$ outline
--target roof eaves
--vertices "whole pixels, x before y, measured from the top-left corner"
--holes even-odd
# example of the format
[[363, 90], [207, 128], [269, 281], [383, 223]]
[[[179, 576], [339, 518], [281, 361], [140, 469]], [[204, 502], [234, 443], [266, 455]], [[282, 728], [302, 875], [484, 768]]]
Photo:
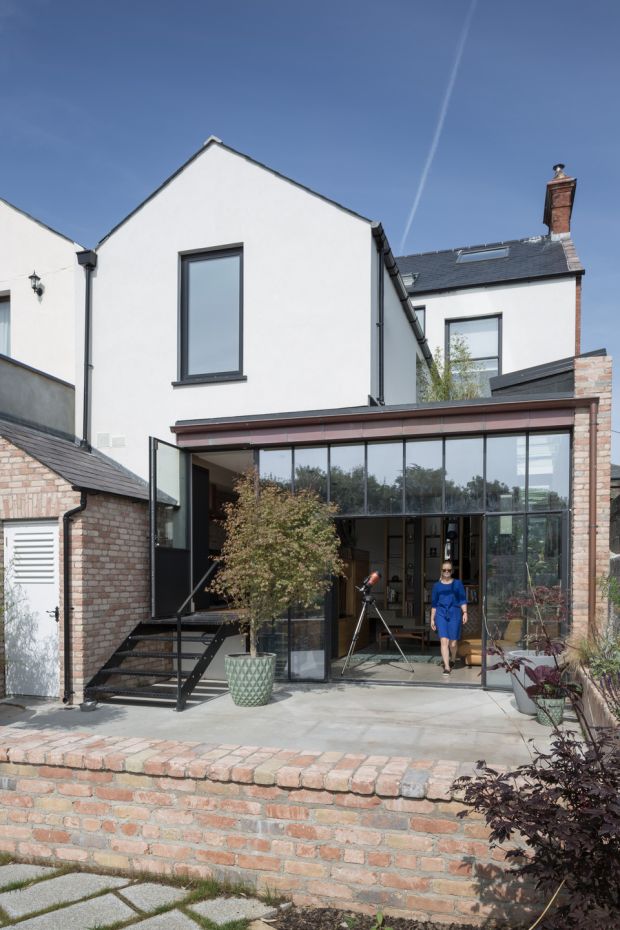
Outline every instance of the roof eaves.
[[501, 279], [493, 281], [482, 281], [462, 283], [453, 283], [449, 285], [431, 288], [426, 288], [416, 289], [414, 285], [408, 292], [410, 296], [417, 299], [422, 296], [439, 293], [443, 293], [460, 290], [480, 288], [499, 287], [508, 285], [526, 283], [530, 281], [536, 281], [556, 279], [564, 277], [575, 277], [586, 272], [582, 271], [566, 270], [558, 272], [546, 272], [540, 275], [530, 274], [526, 276]]
[[213, 145], [217, 145], [223, 149], [237, 156], [306, 192], [366, 223], [373, 223], [370, 219], [321, 194], [309, 187], [283, 174], [246, 154], [239, 151], [227, 145], [215, 136], [210, 136], [203, 145], [169, 176], [147, 197], [142, 201], [104, 236], [97, 244], [96, 249], [100, 248], [116, 231], [153, 199], [202, 154]]
[[60, 237], [74, 245], [79, 249], [84, 248], [80, 244], [70, 237], [50, 226], [31, 214], [13, 204], [4, 198], [0, 198], [0, 202], [4, 203], [7, 206], [46, 230]]

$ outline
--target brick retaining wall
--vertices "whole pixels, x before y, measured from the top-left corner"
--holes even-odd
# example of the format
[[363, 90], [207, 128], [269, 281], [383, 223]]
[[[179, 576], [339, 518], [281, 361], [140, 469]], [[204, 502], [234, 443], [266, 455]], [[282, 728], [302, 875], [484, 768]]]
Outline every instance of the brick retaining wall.
[[389, 915], [481, 924], [490, 917], [524, 916], [516, 902], [524, 890], [503, 877], [503, 852], [489, 850], [486, 828], [479, 816], [456, 818], [463, 805], [453, 798], [452, 781], [472, 767], [448, 761], [424, 762], [403, 758], [144, 740], [0, 727], [0, 850], [21, 858], [132, 872], [238, 880], [285, 895], [301, 905], [332, 906], [373, 913], [380, 907]]

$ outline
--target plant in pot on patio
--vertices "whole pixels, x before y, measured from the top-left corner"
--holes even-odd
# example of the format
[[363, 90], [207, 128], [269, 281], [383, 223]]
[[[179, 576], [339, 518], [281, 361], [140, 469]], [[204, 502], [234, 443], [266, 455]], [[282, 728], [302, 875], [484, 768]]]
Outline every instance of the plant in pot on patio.
[[221, 567], [210, 587], [215, 592], [224, 597], [235, 612], [249, 639], [249, 653], [225, 656], [225, 667], [232, 698], [237, 705], [258, 706], [268, 703], [271, 696], [275, 671], [276, 654], [258, 652], [258, 639], [261, 628], [281, 617], [293, 606], [303, 609], [311, 608], [331, 586], [333, 576], [341, 574], [343, 567], [338, 554], [339, 542], [334, 523], [335, 507], [325, 503], [311, 491], [293, 492], [272, 482], [260, 482], [254, 470], [239, 478], [235, 486], [237, 501], [225, 504], [225, 518], [222, 522], [225, 538], [219, 559]]
[[521, 713], [533, 715], [537, 714], [537, 707], [528, 693], [528, 671], [540, 667], [558, 668], [558, 656], [566, 649], [565, 644], [557, 635], [565, 622], [567, 613], [566, 597], [560, 586], [533, 586], [528, 569], [528, 590], [509, 598], [508, 621], [522, 617], [526, 631], [523, 638], [524, 648], [505, 652], [496, 644], [494, 651], [500, 653], [503, 661], [499, 664], [505, 666], [510, 673], [511, 681], [517, 707]]
[[525, 689], [528, 696], [535, 704], [537, 722], [545, 726], [557, 726], [562, 722], [566, 697], [568, 692], [565, 680], [565, 670], [560, 666], [551, 667], [546, 665], [540, 665], [532, 667], [525, 666], [525, 674], [531, 683]]

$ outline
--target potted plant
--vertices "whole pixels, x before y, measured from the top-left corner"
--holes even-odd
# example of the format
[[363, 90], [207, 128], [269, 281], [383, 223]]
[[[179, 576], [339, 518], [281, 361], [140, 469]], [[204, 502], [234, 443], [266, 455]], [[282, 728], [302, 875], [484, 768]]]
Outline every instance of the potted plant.
[[342, 574], [342, 564], [338, 554], [339, 542], [334, 523], [335, 507], [325, 503], [311, 491], [294, 492], [271, 482], [260, 482], [254, 470], [239, 478], [235, 486], [237, 501], [225, 504], [225, 539], [219, 559], [220, 569], [209, 588], [224, 597], [233, 609], [249, 639], [249, 653], [225, 656], [225, 667], [232, 698], [240, 706], [259, 706], [267, 703], [271, 696], [275, 671], [276, 654], [258, 652], [258, 639], [261, 628], [286, 614], [290, 607], [309, 608], [331, 587], [332, 576]]
[[550, 626], [554, 625], [557, 633], [565, 620], [567, 611], [566, 597], [560, 586], [533, 586], [528, 572], [529, 587], [527, 591], [509, 598], [507, 619], [523, 618], [526, 632], [523, 638], [524, 648], [507, 652], [506, 657], [516, 704], [521, 713], [533, 715], [537, 714], [537, 706], [528, 694], [528, 670], [541, 667], [557, 668], [557, 658], [565, 649], [565, 643], [556, 636], [550, 636]]
[[537, 723], [547, 726], [556, 726], [562, 722], [567, 689], [564, 679], [564, 669], [558, 665], [551, 667], [544, 665], [539, 665], [532, 667], [525, 666], [525, 673], [531, 684], [526, 687], [527, 696], [535, 703]]

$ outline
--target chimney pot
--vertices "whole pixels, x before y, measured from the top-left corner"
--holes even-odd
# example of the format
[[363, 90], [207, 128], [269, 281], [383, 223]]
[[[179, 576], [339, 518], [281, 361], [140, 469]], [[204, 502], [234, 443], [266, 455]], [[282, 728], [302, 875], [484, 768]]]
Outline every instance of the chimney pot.
[[565, 165], [560, 162], [553, 166], [554, 176], [551, 180], [547, 182], [543, 221], [548, 227], [551, 238], [567, 238], [570, 234], [570, 225], [577, 180], [564, 173]]

